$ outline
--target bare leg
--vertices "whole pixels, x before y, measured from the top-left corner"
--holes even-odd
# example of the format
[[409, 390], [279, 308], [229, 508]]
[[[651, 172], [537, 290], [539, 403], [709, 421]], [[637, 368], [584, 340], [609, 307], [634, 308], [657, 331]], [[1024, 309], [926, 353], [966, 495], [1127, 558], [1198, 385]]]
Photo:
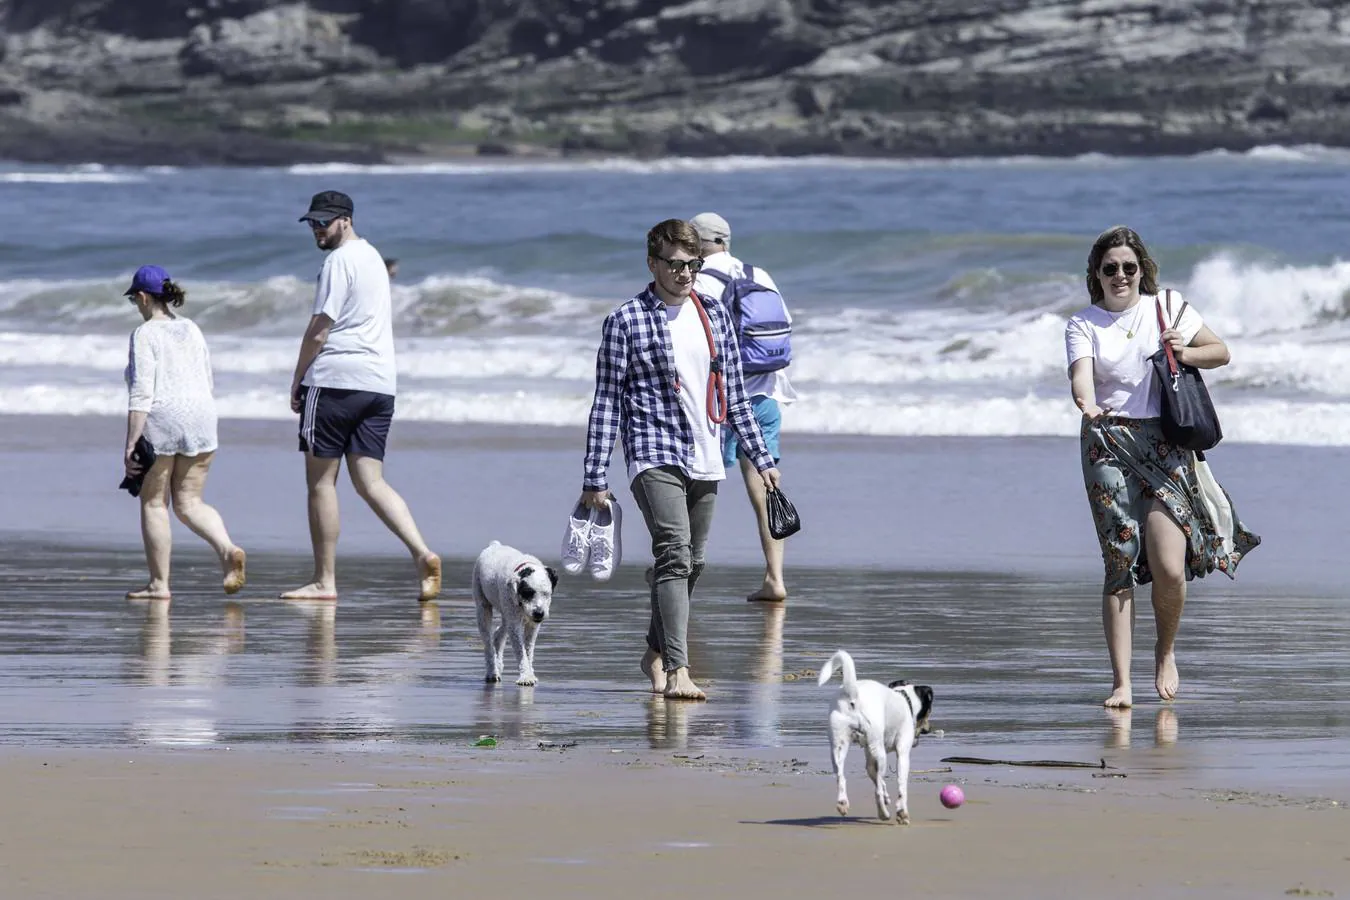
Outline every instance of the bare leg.
[[336, 481], [341, 465], [341, 460], [315, 457], [312, 452], [305, 454], [308, 497], [308, 514], [314, 560], [314, 571], [310, 582], [297, 589], [281, 594], [283, 600], [336, 600], [336, 549], [340, 528], [339, 508]]
[[420, 582], [419, 600], [428, 601], [438, 596], [441, 586], [441, 559], [426, 546], [409, 509], [402, 497], [383, 479], [383, 460], [352, 454], [348, 456], [349, 475], [356, 490], [387, 527], [405, 544], [417, 564]]
[[222, 519], [216, 509], [203, 501], [202, 494], [214, 453], [204, 453], [194, 457], [177, 456], [171, 478], [171, 495], [175, 515], [193, 532], [208, 542], [221, 561], [224, 591], [228, 594], [237, 593], [245, 583], [245, 552], [232, 543]]
[[769, 529], [765, 485], [750, 461], [742, 456], [739, 463], [750, 502], [756, 514], [761, 545], [766, 564], [764, 580], [760, 589], [748, 596], [747, 601], [781, 602], [787, 599], [783, 572], [784, 542], [773, 538]]
[[1144, 531], [1150, 568], [1153, 574], [1152, 597], [1157, 635], [1155, 650], [1155, 684], [1158, 695], [1164, 700], [1174, 700], [1179, 687], [1179, 677], [1175, 663], [1174, 646], [1185, 601], [1185, 576], [1186, 537], [1160, 501], [1155, 500], [1149, 513]]
[[1103, 705], [1110, 708], [1127, 708], [1132, 706], [1132, 690], [1130, 673], [1132, 653], [1132, 635], [1135, 611], [1133, 589], [1126, 589], [1115, 593], [1103, 595], [1102, 618], [1113, 674], [1113, 691]]
[[151, 580], [143, 588], [126, 594], [128, 600], [156, 599], [170, 599], [169, 583], [172, 536], [168, 506], [171, 476], [176, 457], [169, 455], [158, 457], [145, 476], [139, 497], [141, 506], [141, 530]]

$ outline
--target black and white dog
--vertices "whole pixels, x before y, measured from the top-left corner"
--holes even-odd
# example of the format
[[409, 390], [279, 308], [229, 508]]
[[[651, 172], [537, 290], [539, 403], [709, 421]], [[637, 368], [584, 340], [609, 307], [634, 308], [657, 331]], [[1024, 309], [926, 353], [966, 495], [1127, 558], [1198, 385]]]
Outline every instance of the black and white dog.
[[[535, 557], [494, 541], [477, 557], [472, 576], [472, 592], [477, 612], [477, 623], [484, 646], [486, 665], [485, 681], [492, 684], [501, 680], [505, 641], [510, 637], [519, 665], [518, 685], [529, 686], [538, 683], [533, 666], [535, 642], [539, 628], [549, 614], [553, 590], [559, 581], [556, 572]], [[494, 611], [501, 618], [496, 630], [492, 630]]]
[[886, 685], [873, 680], [858, 680], [853, 660], [847, 652], [839, 650], [824, 664], [817, 682], [822, 687], [832, 678], [837, 662], [842, 672], [842, 685], [829, 716], [833, 767], [838, 786], [837, 809], [840, 815], [846, 815], [849, 809], [844, 772], [845, 759], [850, 743], [856, 743], [864, 749], [868, 773], [874, 784], [878, 817], [884, 821], [890, 820], [890, 806], [886, 782], [888, 754], [893, 751], [897, 757], [898, 783], [895, 817], [900, 824], [909, 824], [908, 799], [908, 780], [910, 768], [910, 752], [919, 735], [929, 733], [933, 694], [931, 687], [899, 681]]

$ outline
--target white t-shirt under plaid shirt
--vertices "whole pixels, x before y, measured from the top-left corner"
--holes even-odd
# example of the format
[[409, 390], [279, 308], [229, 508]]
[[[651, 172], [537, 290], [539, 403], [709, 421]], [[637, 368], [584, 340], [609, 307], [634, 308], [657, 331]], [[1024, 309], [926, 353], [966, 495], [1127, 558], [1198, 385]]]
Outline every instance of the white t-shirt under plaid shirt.
[[[588, 423], [583, 489], [592, 491], [607, 490], [609, 465], [615, 441], [621, 437], [628, 466], [677, 466], [691, 474], [693, 470], [694, 438], [680, 404], [674, 350], [665, 304], [651, 286], [618, 307], [604, 321], [596, 368], [596, 388]], [[724, 368], [728, 408], [727, 424], [734, 429], [747, 455], [760, 471], [773, 466], [773, 461], [766, 449], [745, 388], [736, 336], [728, 313], [716, 302], [705, 303], [717, 351]], [[706, 377], [699, 384], [682, 387], [697, 396], [706, 396]]]

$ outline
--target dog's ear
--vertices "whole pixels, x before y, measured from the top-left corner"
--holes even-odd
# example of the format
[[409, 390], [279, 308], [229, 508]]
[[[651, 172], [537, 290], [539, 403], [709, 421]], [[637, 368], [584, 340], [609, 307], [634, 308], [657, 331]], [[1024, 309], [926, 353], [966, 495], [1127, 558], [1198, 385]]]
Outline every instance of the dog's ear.
[[929, 718], [933, 707], [934, 693], [931, 687], [926, 685], [917, 685], [914, 689], [920, 701], [920, 709], [917, 717], [920, 722], [924, 721]]
[[902, 679], [901, 679], [890, 682], [887, 688], [894, 689], [903, 688], [909, 684], [908, 680]]
[[559, 579], [555, 570], [551, 567], [546, 566], [545, 570], [551, 583], [551, 587], [556, 588]]
[[534, 573], [534, 569], [530, 566], [527, 565], [517, 570], [515, 574], [521, 582], [526, 581]]

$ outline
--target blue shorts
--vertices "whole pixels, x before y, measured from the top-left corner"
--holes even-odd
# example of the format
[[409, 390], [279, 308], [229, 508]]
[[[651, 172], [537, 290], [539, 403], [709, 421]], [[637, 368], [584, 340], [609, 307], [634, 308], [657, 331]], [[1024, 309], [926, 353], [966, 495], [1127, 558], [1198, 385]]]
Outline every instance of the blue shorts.
[[307, 386], [302, 389], [302, 404], [299, 435], [299, 449], [320, 458], [339, 458], [351, 454], [383, 460], [395, 405], [395, 396], [376, 392]]
[[[751, 403], [754, 416], [760, 427], [767, 450], [776, 464], [780, 459], [781, 410], [778, 401], [762, 394], [752, 398]], [[744, 456], [739, 450], [737, 437], [731, 427], [724, 427], [722, 436], [723, 458], [726, 468], [736, 465], [738, 455]]]

